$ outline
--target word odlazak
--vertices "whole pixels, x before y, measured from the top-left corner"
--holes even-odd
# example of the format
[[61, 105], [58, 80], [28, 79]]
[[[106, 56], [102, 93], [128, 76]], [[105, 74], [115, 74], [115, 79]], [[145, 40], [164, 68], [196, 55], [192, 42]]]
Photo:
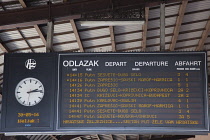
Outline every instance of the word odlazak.
[[74, 66], [78, 67], [82, 66], [86, 67], [93, 66], [99, 66], [98, 62], [100, 61], [98, 60], [81, 60], [77, 61], [75, 60], [71, 60], [67, 61], [69, 60], [64, 60], [63, 62], [63, 66], [66, 67], [70, 67]]

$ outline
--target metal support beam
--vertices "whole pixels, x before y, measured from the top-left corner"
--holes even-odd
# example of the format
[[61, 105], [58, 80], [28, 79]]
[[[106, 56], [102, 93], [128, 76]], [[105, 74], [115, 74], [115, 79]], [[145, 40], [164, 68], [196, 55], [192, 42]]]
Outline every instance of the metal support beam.
[[160, 8], [160, 51], [165, 51], [165, 3], [161, 3]]
[[176, 44], [180, 29], [183, 19], [186, 7], [187, 7], [188, 0], [184, 1], [182, 1], [182, 4], [180, 6], [179, 11], [178, 15], [179, 14], [176, 20], [176, 27], [175, 25], [172, 39], [172, 44], [171, 42], [169, 49], [171, 50], [169, 51], [174, 51], [175, 46]]
[[[49, 18], [49, 7], [50, 6], [47, 5], [43, 6], [33, 7], [16, 10], [12, 10], [3, 12], [0, 13], [0, 19], [4, 19], [5, 20], [0, 20], [0, 30], [3, 29], [14, 28], [24, 26], [47, 23]], [[108, 11], [107, 7], [110, 7], [110, 0], [88, 0], [90, 1], [69, 2], [62, 3], [58, 4], [52, 4], [51, 7], [51, 16], [53, 20], [54, 21], [67, 20], [74, 19], [78, 19], [82, 13], [88, 12], [99, 11]], [[142, 0], [121, 0], [118, 6], [119, 8], [133, 6], [141, 5], [144, 6], [155, 6], [159, 5], [162, 1], [163, 0], [155, 0], [157, 1], [151, 0], [146, 0], [148, 1]], [[167, 0], [166, 2], [168, 3], [176, 1], [177, 2], [182, 0]]]
[[34, 25], [34, 27], [39, 35], [44, 45], [46, 46], [46, 40], [41, 30], [38, 25]]
[[54, 27], [54, 23], [51, 21], [52, 22], [48, 22], [47, 27], [48, 28], [47, 31], [47, 39], [46, 52], [50, 52], [53, 51], [53, 39]]
[[1, 42], [0, 44], [0, 48], [2, 51], [7, 53], [9, 51], [6, 49], [5, 48], [2, 44]]
[[142, 51], [146, 51], [146, 46], [147, 32], [148, 21], [149, 11], [149, 7], [145, 7], [145, 22], [143, 26], [142, 27], [142, 31], [143, 29], [142, 34], [142, 40], [141, 44], [142, 48]]
[[116, 46], [115, 41], [114, 28], [113, 26], [109, 26], [110, 34], [112, 47], [112, 52], [116, 52]]
[[80, 37], [76, 26], [74, 20], [70, 20], [71, 25], [76, 38], [77, 42], [79, 46], [80, 52], [84, 52], [84, 50]]
[[58, 140], [55, 136], [51, 135], [48, 135], [54, 140]]
[[98, 134], [96, 134], [97, 139], [100, 140], [102, 139], [100, 139]]
[[22, 6], [24, 8], [28, 7], [27, 6], [24, 0], [19, 0], [19, 2]]
[[3, 42], [0, 38], [0, 48], [3, 52], [7, 52], [6, 53], [10, 51], [8, 47], [4, 44], [3, 46], [2, 42]]
[[207, 23], [205, 27], [205, 30], [203, 32], [200, 40], [199, 41], [198, 45], [195, 50], [198, 51], [205, 49], [204, 48], [204, 44], [210, 32], [210, 15], [209, 17], [209, 21], [208, 19]]

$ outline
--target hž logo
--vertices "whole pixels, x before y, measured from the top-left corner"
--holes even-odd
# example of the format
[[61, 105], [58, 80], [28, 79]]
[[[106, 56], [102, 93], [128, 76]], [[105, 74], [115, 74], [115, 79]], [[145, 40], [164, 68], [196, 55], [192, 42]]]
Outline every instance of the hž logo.
[[25, 63], [26, 68], [30, 70], [34, 69], [36, 66], [36, 61], [33, 59], [28, 59]]

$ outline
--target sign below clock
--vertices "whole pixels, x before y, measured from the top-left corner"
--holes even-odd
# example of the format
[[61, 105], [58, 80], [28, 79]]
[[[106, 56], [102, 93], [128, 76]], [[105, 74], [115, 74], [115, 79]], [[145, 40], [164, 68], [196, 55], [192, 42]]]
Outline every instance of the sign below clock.
[[26, 54], [5, 54], [5, 62], [3, 96], [2, 117], [1, 132], [9, 133], [34, 134], [70, 134], [81, 134], [94, 133], [100, 134], [108, 133], [165, 134], [206, 134], [209, 130], [208, 107], [207, 77], [206, 56], [206, 52], [160, 52], [158, 53], [59, 53], [36, 54], [32, 53]]

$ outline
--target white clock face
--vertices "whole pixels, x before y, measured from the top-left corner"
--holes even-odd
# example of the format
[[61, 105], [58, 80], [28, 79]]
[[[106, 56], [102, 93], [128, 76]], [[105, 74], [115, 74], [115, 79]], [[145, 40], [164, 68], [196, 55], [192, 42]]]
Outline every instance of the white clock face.
[[17, 101], [21, 104], [25, 106], [33, 106], [39, 103], [42, 99], [44, 95], [44, 87], [42, 83], [37, 79], [33, 78], [26, 78], [22, 80], [17, 84], [15, 91], [15, 94]]

